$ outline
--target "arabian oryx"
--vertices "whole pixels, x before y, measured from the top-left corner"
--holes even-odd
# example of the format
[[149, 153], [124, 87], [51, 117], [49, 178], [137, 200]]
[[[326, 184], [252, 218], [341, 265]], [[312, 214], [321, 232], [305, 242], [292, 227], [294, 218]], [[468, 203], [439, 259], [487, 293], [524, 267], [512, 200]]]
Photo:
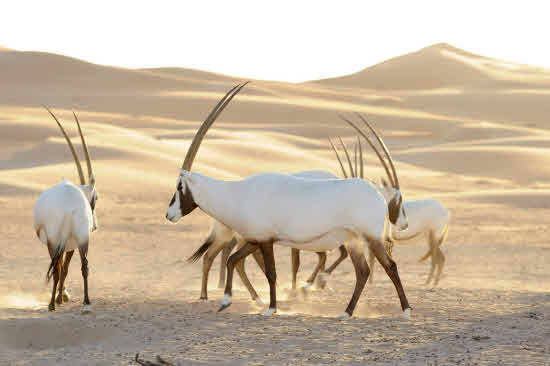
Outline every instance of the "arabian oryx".
[[[207, 292], [209, 272], [213, 262], [217, 255], [222, 251], [218, 287], [222, 289], [225, 285], [225, 270], [228, 258], [232, 250], [236, 247], [237, 250], [244, 246], [245, 242], [243, 238], [237, 233], [222, 223], [212, 219], [210, 231], [205, 241], [198, 249], [187, 261], [193, 263], [203, 256], [203, 268], [201, 292], [200, 300], [206, 301], [208, 299]], [[325, 270], [325, 265], [327, 256], [326, 251], [316, 252], [319, 258], [318, 263], [313, 272], [307, 281], [306, 287], [311, 286], [320, 271], [329, 275], [347, 256], [347, 252], [344, 245], [339, 246], [340, 256], [331, 267]], [[247, 276], [244, 266], [244, 259], [234, 265], [243, 283], [249, 292], [253, 301], [259, 305], [263, 305], [258, 295]], [[294, 176], [309, 179], [338, 179], [339, 177], [327, 171], [317, 170], [312, 170], [291, 174]], [[297, 275], [300, 263], [299, 250], [291, 247], [292, 267], [292, 290], [296, 291]], [[265, 273], [265, 268], [260, 251], [256, 251], [253, 253], [255, 261]], [[345, 178], [349, 177], [348, 176], [338, 155], [337, 157]], [[363, 157], [361, 147], [359, 147], [361, 151], [359, 155], [361, 163], [361, 173], [363, 166]], [[345, 150], [349, 165], [352, 172], [353, 170], [347, 150]], [[355, 163], [357, 171], [357, 153]], [[329, 140], [334, 149], [334, 144]], [[340, 143], [345, 146], [340, 138]]]
[[[431, 269], [426, 282], [428, 285], [434, 278], [434, 285], [438, 284], [446, 260], [440, 247], [446, 238], [451, 215], [449, 211], [439, 202], [435, 200], [416, 200], [402, 203], [407, 216], [408, 228], [402, 231], [392, 230], [391, 242], [387, 242], [389, 253], [394, 244], [404, 245], [409, 244], [416, 244], [424, 240], [428, 242], [428, 251], [419, 261], [423, 261], [430, 257], [432, 261]], [[364, 179], [362, 151], [360, 141], [356, 145], [355, 170], [345, 145], [340, 141], [347, 159], [351, 176]], [[342, 254], [328, 270], [324, 271], [324, 260], [319, 263], [322, 267], [320, 275], [330, 274], [342, 261]], [[386, 180], [382, 178], [382, 186], [378, 186], [384, 195], [391, 195], [392, 188]], [[347, 177], [346, 170], [334, 145], [329, 139], [333, 150], [340, 165], [343, 175]], [[369, 250], [369, 265], [372, 272], [374, 266], [375, 254]], [[299, 269], [294, 268], [294, 264], [299, 262], [299, 252], [295, 251], [293, 255], [293, 274]], [[306, 282], [312, 285], [319, 270], [318, 267]], [[357, 161], [357, 145], [359, 149], [360, 170], [358, 172]], [[373, 274], [371, 273], [368, 282], [373, 282]], [[325, 283], [324, 279], [320, 279], [321, 286]]]
[[[274, 244], [315, 251], [327, 251], [345, 243], [356, 271], [356, 284], [354, 293], [342, 317], [351, 317], [370, 273], [364, 253], [364, 246], [360, 239], [366, 240], [395, 285], [405, 317], [409, 317], [411, 310], [399, 277], [396, 263], [387, 255], [383, 244], [390, 233], [388, 219], [402, 230], [406, 229], [407, 223], [401, 208], [402, 198], [397, 184], [389, 203], [373, 185], [361, 179], [344, 179], [316, 180], [300, 178], [285, 174], [271, 173], [256, 174], [243, 180], [227, 182], [208, 177], [190, 170], [201, 142], [218, 115], [245, 84], [240, 84], [231, 89], [215, 107], [196, 133], [186, 155], [176, 182], [176, 191], [167, 209], [166, 218], [174, 223], [198, 207], [210, 216], [238, 233], [246, 240], [246, 244], [229, 258], [226, 288], [221, 310], [231, 305], [232, 281], [234, 266], [238, 261], [259, 249], [263, 254], [270, 291], [270, 305], [266, 316], [276, 313], [276, 274], [273, 248]], [[360, 129], [350, 122], [352, 126], [362, 133]]]
[[77, 116], [73, 113], [77, 125], [86, 159], [89, 181], [86, 186], [83, 170], [73, 145], [63, 127], [54, 114], [46, 107], [48, 111], [57, 123], [68, 144], [76, 164], [81, 184], [78, 186], [66, 180], [44, 191], [39, 197], [34, 207], [34, 228], [41, 242], [47, 245], [51, 260], [46, 277], [48, 282], [53, 275], [53, 287], [49, 310], [55, 312], [55, 295], [57, 286], [59, 293], [56, 300], [58, 304], [69, 301], [69, 295], [64, 286], [70, 262], [75, 249], [79, 250], [81, 261], [81, 269], [84, 285], [84, 298], [82, 312], [91, 312], [91, 305], [88, 294], [88, 265], [87, 254], [91, 231], [97, 230], [97, 220], [95, 214], [95, 206], [98, 198], [93, 171], [88, 149]]
[[[209, 272], [213, 262], [217, 255], [222, 251], [220, 274], [218, 287], [222, 289], [225, 285], [225, 271], [227, 259], [234, 248], [239, 249], [247, 242], [237, 233], [222, 223], [212, 219], [210, 231], [205, 241], [188, 260], [192, 264], [203, 256], [202, 277], [202, 282], [200, 300], [206, 301], [208, 298], [208, 282]], [[244, 259], [236, 263], [235, 267], [243, 283], [249, 292], [253, 300], [259, 305], [263, 305], [257, 293], [245, 274]], [[335, 179], [339, 178], [330, 172], [319, 170], [312, 170], [292, 174], [293, 176], [310, 179]], [[253, 254], [257, 263], [265, 273], [265, 268], [262, 255], [260, 251], [255, 251]], [[317, 267], [317, 272], [324, 268], [324, 263], [320, 261]], [[318, 252], [318, 255], [326, 257], [326, 252]], [[315, 278], [316, 272], [311, 277]], [[294, 275], [294, 285], [296, 283]]]

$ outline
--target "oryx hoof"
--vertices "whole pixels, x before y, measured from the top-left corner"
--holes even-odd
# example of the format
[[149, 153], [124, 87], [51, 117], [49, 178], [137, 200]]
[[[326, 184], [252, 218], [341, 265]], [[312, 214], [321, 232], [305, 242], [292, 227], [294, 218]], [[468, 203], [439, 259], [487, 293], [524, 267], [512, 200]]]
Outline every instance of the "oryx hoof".
[[264, 315], [266, 317], [272, 316], [272, 315], [276, 313], [276, 308], [268, 308], [268, 309]]
[[67, 290], [63, 290], [62, 297], [63, 302], [69, 302], [70, 300], [70, 295]]
[[262, 301], [260, 297], [256, 297], [256, 298], [252, 300], [255, 301], [257, 305], [261, 307], [265, 306], [264, 302]]
[[410, 308], [408, 308], [403, 311], [403, 317], [408, 320], [410, 320], [411, 316], [411, 313], [412, 309]]
[[82, 308], [81, 309], [81, 314], [88, 314], [93, 312], [93, 309], [91, 304], [84, 304]]
[[338, 319], [336, 320], [346, 320], [351, 318], [351, 315], [346, 312], [344, 312], [336, 318]]
[[222, 300], [220, 308], [219, 307], [218, 312], [220, 312], [230, 306], [232, 302], [232, 298], [231, 295], [225, 294], [223, 300]]
[[48, 307], [48, 311], [53, 312], [56, 310], [55, 305], [53, 302], [51, 303], [50, 303]]
[[199, 301], [204, 303], [208, 301], [208, 298], [206, 297], [201, 296], [199, 300]]

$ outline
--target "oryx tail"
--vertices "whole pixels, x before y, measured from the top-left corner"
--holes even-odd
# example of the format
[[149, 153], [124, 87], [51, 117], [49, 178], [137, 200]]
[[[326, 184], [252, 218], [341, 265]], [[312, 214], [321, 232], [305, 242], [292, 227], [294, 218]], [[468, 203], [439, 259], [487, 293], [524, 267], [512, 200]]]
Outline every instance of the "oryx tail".
[[[72, 221], [72, 215], [68, 214], [64, 216], [64, 217], [58, 233], [56, 237], [57, 241], [54, 245], [50, 244], [49, 238], [47, 245], [52, 247], [53, 253], [51, 257], [51, 261], [47, 271], [46, 278], [46, 282], [49, 282], [54, 272], [55, 268], [58, 268], [60, 260], [62, 259], [65, 251], [71, 229]], [[41, 228], [37, 231], [39, 232], [44, 229]]]
[[216, 233], [213, 229], [210, 234], [202, 245], [187, 259], [188, 264], [189, 263], [194, 263], [200, 259], [207, 251], [210, 247], [215, 241], [216, 237]]
[[[424, 256], [420, 258], [418, 262], [423, 262], [434, 254], [434, 249], [439, 248], [441, 245], [445, 240], [448, 234], [448, 226], [450, 225], [446, 224], [438, 240], [437, 241], [433, 232], [430, 232], [429, 236], [430, 244], [428, 251]], [[435, 243], [437, 244], [435, 245], [431, 245]]]

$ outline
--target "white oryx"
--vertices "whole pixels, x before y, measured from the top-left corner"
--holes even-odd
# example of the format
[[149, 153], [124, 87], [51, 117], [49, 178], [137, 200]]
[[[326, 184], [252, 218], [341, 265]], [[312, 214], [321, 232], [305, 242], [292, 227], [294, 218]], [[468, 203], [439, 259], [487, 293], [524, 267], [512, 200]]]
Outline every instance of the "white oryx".
[[[265, 315], [276, 313], [276, 274], [273, 244], [281, 245], [303, 250], [324, 251], [334, 249], [344, 242], [355, 267], [356, 281], [354, 293], [342, 317], [350, 317], [366, 283], [370, 272], [364, 253], [364, 246], [361, 239], [365, 240], [394, 283], [405, 315], [409, 318], [411, 310], [399, 277], [396, 263], [387, 255], [383, 244], [390, 232], [388, 220], [403, 230], [407, 228], [407, 221], [401, 207], [402, 199], [393, 163], [389, 160], [393, 173], [392, 197], [388, 202], [372, 184], [360, 179], [347, 179], [313, 180], [275, 173], [256, 174], [243, 180], [227, 182], [208, 177], [190, 170], [200, 144], [207, 131], [232, 98], [244, 87], [245, 83], [233, 87], [216, 106], [200, 127], [189, 148], [176, 183], [176, 191], [167, 209], [166, 218], [174, 223], [198, 207], [208, 215], [237, 232], [246, 240], [246, 244], [229, 258], [226, 288], [221, 310], [231, 305], [232, 281], [234, 266], [238, 261], [260, 248], [263, 255], [270, 292], [270, 305]], [[353, 123], [347, 122], [366, 138], [366, 134]], [[382, 143], [385, 153], [390, 154]]]
[[[431, 257], [431, 268], [426, 283], [427, 286], [433, 280], [434, 287], [438, 285], [445, 262], [445, 257], [441, 249], [441, 246], [447, 237], [451, 214], [441, 203], [435, 200], [430, 199], [426, 200], [418, 200], [405, 202], [403, 206], [406, 212], [409, 225], [407, 229], [402, 231], [394, 231], [392, 234], [392, 244], [406, 245], [407, 244], [416, 244], [427, 241], [429, 247], [427, 253], [418, 261], [421, 262]], [[372, 271], [375, 257], [373, 253], [369, 253], [369, 261]], [[384, 189], [390, 188], [384, 180], [383, 180]], [[371, 275], [369, 281], [374, 280]]]
[[84, 285], [84, 298], [82, 312], [91, 312], [91, 305], [88, 294], [88, 265], [87, 254], [91, 231], [97, 230], [97, 221], [94, 208], [98, 198], [89, 152], [77, 116], [73, 113], [77, 125], [86, 159], [89, 181], [86, 186], [83, 170], [73, 145], [61, 124], [53, 113], [46, 107], [51, 116], [55, 119], [68, 144], [76, 164], [81, 184], [78, 186], [66, 180], [44, 191], [39, 197], [34, 207], [34, 229], [41, 242], [47, 245], [51, 260], [46, 277], [48, 282], [53, 275], [53, 287], [49, 310], [55, 311], [55, 296], [57, 287], [59, 292], [57, 299], [58, 304], [69, 301], [69, 295], [64, 286], [70, 262], [75, 249], [79, 250], [81, 261], [81, 269]]
[[[425, 240], [429, 244], [428, 252], [418, 261], [422, 262], [431, 256], [432, 261], [431, 268], [426, 284], [430, 283], [434, 278], [434, 285], [438, 285], [445, 262], [445, 257], [440, 247], [447, 237], [451, 214], [441, 203], [435, 200], [418, 200], [403, 202], [403, 208], [406, 213], [408, 224], [408, 228], [402, 231], [392, 230], [391, 242], [387, 243], [390, 253], [393, 244], [405, 245], [410, 244], [416, 244]], [[361, 145], [358, 141], [360, 166], [359, 173], [357, 166], [357, 147], [355, 158], [355, 169], [353, 169], [352, 162], [345, 146], [341, 143], [348, 162], [351, 177], [364, 178], [362, 166], [363, 162]], [[338, 258], [325, 272], [324, 267], [325, 256], [317, 266], [321, 266], [321, 277], [332, 272], [345, 257], [345, 253]], [[391, 186], [382, 178], [382, 186], [376, 185], [386, 195], [391, 194]], [[336, 149], [331, 141], [332, 147], [339, 162], [344, 176], [348, 176]], [[374, 269], [375, 255], [369, 250], [369, 264], [371, 271]], [[299, 252], [293, 252], [293, 274], [299, 269], [294, 268], [294, 263], [299, 263]], [[319, 270], [317, 268], [306, 282], [312, 285]], [[372, 272], [368, 282], [374, 281]], [[322, 287], [325, 281], [322, 277], [320, 281]]]
[[[202, 277], [202, 282], [200, 300], [206, 301], [208, 298], [208, 282], [209, 272], [213, 262], [220, 252], [222, 252], [219, 281], [218, 287], [222, 289], [225, 285], [225, 269], [229, 255], [234, 248], [240, 249], [245, 244], [245, 240], [230, 228], [214, 219], [212, 219], [209, 235], [205, 241], [198, 249], [188, 260], [192, 264], [203, 256]], [[259, 305], [263, 305], [257, 293], [248, 278], [245, 272], [244, 259], [236, 263], [235, 267], [243, 283], [248, 290], [254, 302], [255, 300]], [[337, 179], [338, 177], [330, 172], [319, 170], [311, 170], [292, 174], [293, 176], [310, 179]], [[255, 251], [253, 254], [258, 265], [265, 271], [264, 263], [260, 251]], [[318, 264], [317, 272], [324, 268], [324, 265]], [[325, 252], [319, 252], [318, 254], [326, 258]], [[316, 272], [311, 276], [315, 278]]]

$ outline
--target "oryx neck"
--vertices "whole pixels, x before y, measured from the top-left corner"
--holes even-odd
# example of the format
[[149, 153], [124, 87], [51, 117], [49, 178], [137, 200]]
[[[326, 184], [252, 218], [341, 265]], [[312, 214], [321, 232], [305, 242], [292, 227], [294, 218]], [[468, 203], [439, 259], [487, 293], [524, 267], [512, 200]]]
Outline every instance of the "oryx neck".
[[193, 196], [195, 202], [201, 210], [208, 214], [209, 216], [214, 217], [223, 223], [224, 221], [223, 217], [216, 217], [219, 216], [225, 216], [225, 213], [230, 214], [235, 206], [234, 200], [234, 196], [229, 188], [231, 182], [228, 182], [212, 178], [195, 172], [190, 172], [191, 176], [186, 181], [186, 183]]

